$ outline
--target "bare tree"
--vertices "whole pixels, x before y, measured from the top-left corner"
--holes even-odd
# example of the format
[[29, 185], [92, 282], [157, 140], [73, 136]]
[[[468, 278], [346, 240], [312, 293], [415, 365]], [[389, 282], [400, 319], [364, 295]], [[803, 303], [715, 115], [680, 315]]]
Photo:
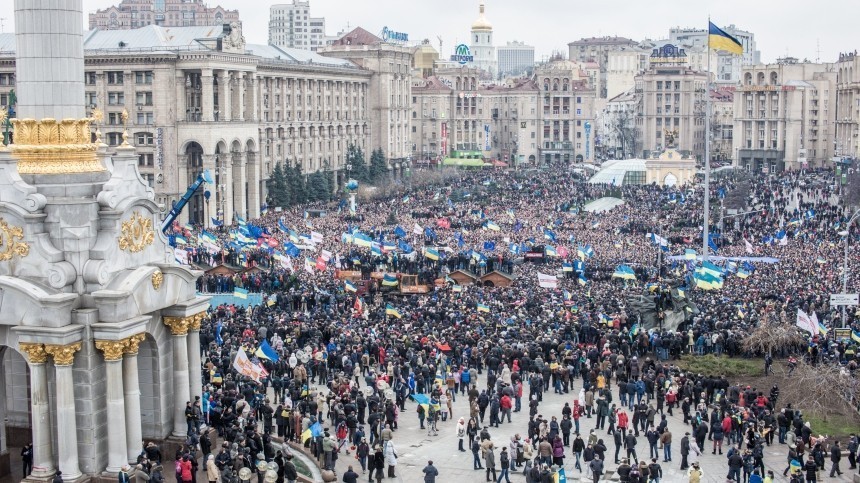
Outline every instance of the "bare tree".
[[837, 415], [850, 415], [854, 411], [851, 401], [856, 401], [860, 387], [860, 382], [845, 369], [838, 365], [828, 363], [810, 364], [804, 359], [800, 359], [796, 367], [781, 389], [780, 399], [800, 410], [807, 416], [811, 416], [826, 421]]
[[761, 354], [790, 353], [797, 352], [805, 343], [804, 335], [797, 326], [776, 318], [775, 314], [772, 313], [760, 323], [743, 339], [741, 344], [743, 349], [748, 352]]
[[622, 110], [615, 116], [615, 130], [618, 135], [618, 139], [621, 145], [622, 159], [628, 159], [632, 156], [635, 149], [635, 140], [636, 136], [635, 121], [633, 116], [628, 110]]

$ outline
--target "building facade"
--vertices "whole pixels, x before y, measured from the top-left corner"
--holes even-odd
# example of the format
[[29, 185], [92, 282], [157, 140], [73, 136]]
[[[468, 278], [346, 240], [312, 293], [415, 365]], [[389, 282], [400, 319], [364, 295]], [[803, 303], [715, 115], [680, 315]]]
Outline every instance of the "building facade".
[[636, 92], [632, 86], [628, 91], [622, 93], [608, 100], [600, 116], [598, 123], [600, 127], [598, 134], [598, 157], [604, 160], [618, 160], [629, 159], [641, 152], [641, 148], [636, 141], [641, 141], [637, 131], [636, 120], [639, 110], [639, 104], [642, 98]]
[[600, 68], [599, 84], [596, 85], [597, 94], [599, 99], [609, 99], [607, 70], [609, 65], [609, 53], [613, 52], [634, 50], [638, 48], [638, 42], [627, 38], [614, 36], [606, 36], [604, 37], [597, 37], [585, 38], [569, 43], [569, 58], [571, 61], [584, 62], [595, 62]]
[[539, 92], [539, 116], [541, 127], [538, 134], [539, 144], [539, 158], [543, 163], [564, 164], [591, 162], [595, 159], [595, 137], [597, 133], [597, 84], [594, 80], [597, 74], [597, 66], [590, 62], [583, 63], [561, 60], [557, 60], [538, 67], [534, 73]]
[[741, 84], [737, 87], [734, 98], [734, 116], [733, 139], [735, 165], [757, 172], [770, 173], [822, 166], [830, 162], [837, 133], [837, 70], [833, 64], [798, 63], [795, 59], [786, 59], [781, 63], [750, 66], [743, 69]]
[[370, 132], [370, 149], [382, 148], [395, 177], [408, 166], [411, 158], [410, 122], [411, 70], [414, 48], [380, 41], [371, 44], [355, 45], [339, 41], [327, 47], [320, 53], [328, 58], [344, 59], [370, 73], [367, 86], [366, 120], [375, 127]]
[[436, 65], [440, 58], [439, 53], [431, 44], [429, 40], [424, 39], [419, 46], [414, 47], [413, 54], [412, 75], [425, 78], [431, 76]]
[[835, 157], [860, 159], [860, 57], [856, 52], [840, 53], [836, 66], [837, 74], [837, 101]]
[[[336, 170], [342, 179], [347, 146], [353, 143], [365, 150], [371, 149], [371, 136], [369, 92], [371, 73], [345, 60], [322, 57], [307, 51], [258, 45], [245, 45], [240, 31], [225, 32], [202, 42], [210, 28], [195, 27], [172, 29], [172, 41], [165, 43], [160, 27], [149, 26], [135, 33], [136, 43], [117, 50], [115, 32], [95, 32], [86, 36], [85, 104], [90, 111], [97, 107], [105, 114], [101, 127], [104, 142], [111, 146], [121, 145], [124, 126], [122, 111], [128, 111], [129, 142], [137, 147], [140, 174], [156, 192], [156, 202], [167, 206], [178, 200], [203, 169], [208, 169], [217, 180], [208, 201], [198, 192], [183, 212], [181, 220], [210, 225], [214, 219], [230, 222], [234, 215], [256, 218], [267, 198], [267, 181], [276, 162], [299, 163], [306, 174], [322, 169]], [[0, 75], [12, 75], [16, 65], [12, 55], [0, 57]], [[0, 97], [16, 87], [13, 81], [0, 86]]]
[[293, 0], [293, 3], [275, 4], [270, 6], [270, 15], [268, 37], [268, 44], [281, 48], [292, 48], [317, 51], [325, 47], [326, 40], [325, 17], [311, 17], [310, 12], [310, 1]]
[[498, 78], [513, 77], [528, 75], [533, 72], [535, 61], [535, 51], [534, 46], [527, 45], [523, 42], [513, 41], [497, 48], [498, 62]]
[[636, 127], [641, 141], [642, 157], [647, 158], [670, 147], [665, 141], [668, 137], [674, 140], [674, 146], [683, 155], [690, 155], [696, 159], [703, 160], [705, 145], [705, 121], [706, 103], [705, 94], [709, 76], [687, 66], [686, 52], [669, 43], [660, 48], [654, 50], [649, 58], [650, 68], [635, 77], [635, 92], [641, 99], [636, 119]]
[[604, 75], [606, 80], [607, 99], [612, 99], [634, 88], [635, 76], [647, 69], [650, 50], [637, 47], [620, 46], [618, 50], [608, 51], [606, 58], [607, 62]]
[[226, 10], [220, 6], [210, 7], [201, 0], [122, 0], [118, 5], [99, 10], [89, 14], [89, 30], [96, 30], [134, 29], [150, 25], [155, 25], [164, 27], [219, 26], [223, 24], [240, 23], [238, 10]]
[[479, 17], [471, 25], [471, 39], [470, 51], [475, 60], [470, 64], [484, 72], [483, 76], [490, 79], [495, 79], [498, 72], [498, 60], [496, 56], [496, 49], [493, 42], [493, 28], [491, 23], [487, 19], [485, 15], [485, 2], [481, 0], [479, 7]]

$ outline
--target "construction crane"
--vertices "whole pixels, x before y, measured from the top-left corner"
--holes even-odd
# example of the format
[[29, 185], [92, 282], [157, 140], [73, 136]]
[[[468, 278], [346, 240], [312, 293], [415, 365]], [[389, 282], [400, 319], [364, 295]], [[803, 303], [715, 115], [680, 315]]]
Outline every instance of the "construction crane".
[[213, 184], [214, 182], [208, 169], [203, 171], [204, 172], [199, 173], [194, 183], [188, 187], [186, 192], [179, 201], [176, 202], [171, 210], [167, 215], [164, 220], [161, 227], [162, 232], [166, 233], [168, 229], [179, 215], [191, 198], [204, 183]]

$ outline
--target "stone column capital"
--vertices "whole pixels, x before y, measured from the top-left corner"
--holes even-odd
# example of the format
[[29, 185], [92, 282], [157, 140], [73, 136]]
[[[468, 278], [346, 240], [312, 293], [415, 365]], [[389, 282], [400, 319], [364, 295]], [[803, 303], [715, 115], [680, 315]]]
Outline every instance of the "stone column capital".
[[26, 354], [28, 362], [32, 364], [44, 364], [47, 360], [48, 355], [43, 344], [39, 343], [23, 343], [19, 343], [19, 349], [22, 353]]
[[140, 333], [128, 337], [123, 339], [124, 345], [124, 354], [129, 355], [137, 355], [139, 350], [139, 344], [145, 340], [145, 333]]
[[54, 363], [57, 366], [69, 366], [73, 364], [75, 353], [80, 350], [82, 346], [82, 342], [76, 342], [67, 345], [47, 344], [44, 347], [45, 352], [53, 357]]
[[118, 361], [122, 359], [126, 344], [124, 340], [95, 340], [95, 347], [103, 352], [106, 361]]
[[189, 323], [189, 331], [199, 331], [201, 327], [201, 324], [207, 313], [204, 311], [189, 317], [190, 322]]
[[187, 335], [189, 327], [194, 316], [189, 317], [164, 317], [163, 320], [164, 324], [167, 325], [170, 330], [172, 335], [176, 336]]

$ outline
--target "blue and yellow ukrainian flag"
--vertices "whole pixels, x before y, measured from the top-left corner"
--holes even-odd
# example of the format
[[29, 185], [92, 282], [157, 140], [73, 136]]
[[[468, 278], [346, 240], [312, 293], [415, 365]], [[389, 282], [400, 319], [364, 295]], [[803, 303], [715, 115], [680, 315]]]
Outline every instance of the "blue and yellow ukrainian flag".
[[353, 293], [357, 292], [357, 287], [354, 283], [349, 280], [345, 280], [345, 290], [348, 292]]
[[557, 250], [553, 247], [549, 245], [545, 245], [545, 252], [546, 256], [554, 257], [558, 257], [558, 255]]
[[456, 293], [461, 293], [462, 291], [462, 286], [460, 285], [453, 285], [452, 287], [452, 291]]
[[732, 54], [739, 55], [743, 55], [743, 46], [740, 41], [711, 22], [709, 22], [709, 48], [715, 50], [720, 50], [728, 52]]
[[236, 287], [235, 286], [233, 294], [235, 298], [243, 299], [243, 300], [248, 298], [248, 290], [242, 288]]
[[398, 283], [396, 276], [388, 274], [384, 274], [383, 276], [382, 285], [385, 286], [396, 286]]
[[489, 313], [491, 311], [490, 310], [489, 306], [484, 304], [478, 303], [477, 306], [477, 311], [480, 312], [485, 312]]
[[500, 231], [500, 226], [494, 222], [490, 221], [489, 220], [486, 224], [486, 228], [493, 231]]
[[432, 260], [439, 260], [440, 256], [438, 251], [434, 249], [429, 248], [425, 248], [425, 257]]
[[573, 266], [572, 264], [568, 262], [564, 262], [562, 265], [562, 270], [565, 272], [572, 272], [573, 270]]
[[584, 273], [580, 273], [578, 274], [578, 278], [577, 280], [580, 285], [584, 286], [587, 284], [587, 280], [585, 277]]
[[746, 270], [742, 269], [738, 269], [737, 273], [736, 274], [738, 278], [744, 279], [748, 278], [750, 274], [751, 273]]
[[688, 260], [696, 260], [697, 256], [697, 254], [696, 250], [692, 249], [686, 249], [685, 252], [685, 259]]
[[386, 304], [386, 315], [389, 315], [395, 317], [399, 319], [402, 318], [402, 314], [395, 308], [390, 304]]
[[823, 323], [819, 322], [818, 324], [818, 328], [820, 333], [822, 336], [826, 336], [828, 332], [828, 330], [826, 326]]
[[855, 342], [860, 343], [860, 332], [852, 330], [852, 338]]
[[176, 235], [174, 239], [176, 245], [185, 245], [188, 243], [187, 242], [186, 238], [180, 235]]

